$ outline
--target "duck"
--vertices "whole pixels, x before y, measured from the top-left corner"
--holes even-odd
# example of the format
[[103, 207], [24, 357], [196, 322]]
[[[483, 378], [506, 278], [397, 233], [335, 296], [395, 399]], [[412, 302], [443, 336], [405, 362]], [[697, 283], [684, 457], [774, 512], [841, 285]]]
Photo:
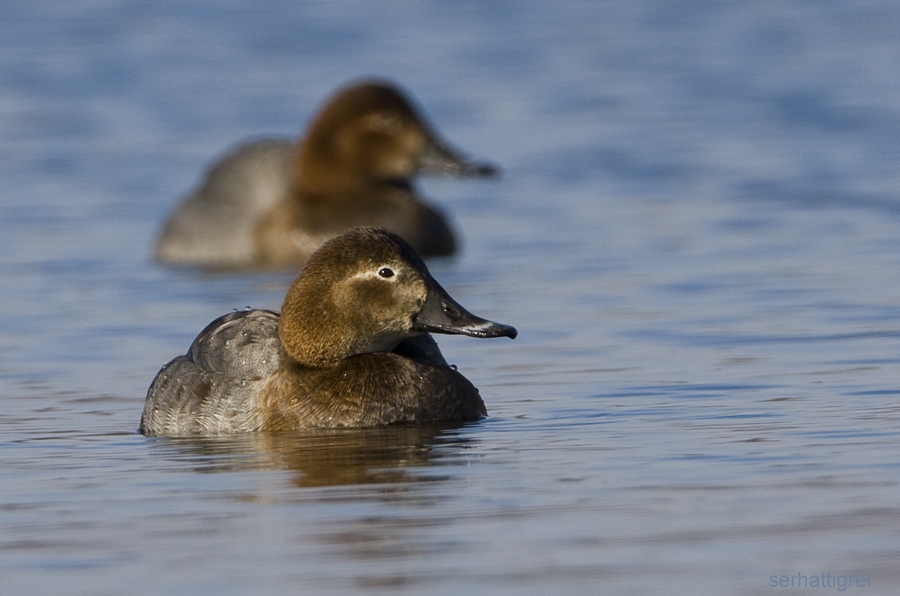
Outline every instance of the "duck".
[[155, 244], [154, 257], [160, 263], [222, 270], [300, 267], [323, 242], [354, 226], [384, 227], [403, 236], [422, 257], [452, 256], [459, 246], [456, 235], [443, 212], [418, 195], [413, 179], [419, 174], [448, 175], [459, 177], [494, 177], [500, 172], [496, 165], [471, 159], [444, 141], [400, 88], [385, 79], [366, 79], [349, 84], [335, 93], [314, 118], [300, 141], [267, 137], [243, 143], [230, 150], [209, 168], [198, 188], [182, 201], [164, 222]]
[[325, 428], [361, 428], [403, 423], [466, 422], [488, 415], [478, 389], [445, 359], [431, 333], [458, 334], [479, 338], [517, 337], [516, 328], [481, 318], [467, 311], [440, 286], [411, 245], [388, 229], [363, 226], [353, 228], [329, 240], [314, 253], [288, 289], [280, 312], [263, 309], [236, 311], [217, 318], [198, 334], [185, 355], [174, 358], [160, 370], [148, 389], [139, 429], [146, 436], [216, 435], [258, 431], [284, 431]]

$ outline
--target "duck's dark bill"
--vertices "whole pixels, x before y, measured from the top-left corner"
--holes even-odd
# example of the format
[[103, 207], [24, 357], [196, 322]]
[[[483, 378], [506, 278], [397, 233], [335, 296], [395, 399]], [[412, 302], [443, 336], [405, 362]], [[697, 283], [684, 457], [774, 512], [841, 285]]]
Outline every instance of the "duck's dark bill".
[[472, 161], [453, 149], [436, 141], [432, 140], [428, 145], [419, 162], [419, 172], [427, 174], [447, 175], [461, 177], [492, 177], [499, 174], [499, 168], [489, 163]]
[[514, 327], [490, 321], [476, 316], [469, 312], [451, 298], [443, 288], [434, 281], [433, 286], [429, 288], [429, 294], [424, 308], [414, 318], [414, 329], [418, 331], [451, 334], [461, 334], [482, 338], [505, 337], [513, 338], [517, 337], [517, 331]]

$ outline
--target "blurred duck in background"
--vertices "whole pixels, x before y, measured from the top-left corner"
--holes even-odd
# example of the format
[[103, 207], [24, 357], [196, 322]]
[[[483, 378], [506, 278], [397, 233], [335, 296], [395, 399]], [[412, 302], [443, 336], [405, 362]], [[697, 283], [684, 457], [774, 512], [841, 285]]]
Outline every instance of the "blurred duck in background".
[[162, 263], [218, 269], [262, 269], [300, 266], [322, 243], [352, 227], [362, 225], [383, 227], [402, 236], [423, 257], [453, 255], [458, 244], [455, 235], [444, 215], [417, 195], [412, 179], [419, 173], [466, 177], [492, 177], [500, 172], [494, 165], [473, 161], [442, 140], [399, 89], [387, 81], [365, 80], [339, 90], [321, 109], [298, 144], [283, 139], [263, 139], [240, 145], [212, 165], [197, 190], [187, 197], [167, 218], [156, 243], [155, 258]]

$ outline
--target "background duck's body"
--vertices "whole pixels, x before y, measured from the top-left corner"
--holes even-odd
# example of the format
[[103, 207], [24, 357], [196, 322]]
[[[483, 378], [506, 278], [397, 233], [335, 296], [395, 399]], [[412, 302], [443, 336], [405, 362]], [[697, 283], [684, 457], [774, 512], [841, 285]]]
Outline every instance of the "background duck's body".
[[297, 147], [295, 143], [287, 139], [262, 139], [240, 145], [226, 154], [208, 170], [200, 188], [186, 198], [168, 217], [159, 235], [155, 250], [157, 260], [168, 263], [226, 268], [248, 267], [257, 260], [257, 238], [255, 222], [259, 222], [292, 193]]

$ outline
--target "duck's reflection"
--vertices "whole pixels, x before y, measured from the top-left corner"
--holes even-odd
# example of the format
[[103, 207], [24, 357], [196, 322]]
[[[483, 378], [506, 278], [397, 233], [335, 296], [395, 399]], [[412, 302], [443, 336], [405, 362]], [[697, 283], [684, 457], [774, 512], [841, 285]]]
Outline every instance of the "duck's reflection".
[[458, 424], [432, 424], [428, 425], [398, 425], [359, 429], [327, 429], [299, 432], [267, 433], [244, 433], [219, 437], [190, 437], [153, 439], [151, 448], [160, 450], [164, 457], [190, 461], [196, 471], [208, 472], [262, 469], [282, 469], [294, 471], [293, 483], [301, 487], [314, 487], [361, 484], [410, 482], [435, 479], [434, 475], [410, 474], [411, 469], [433, 465], [441, 457], [435, 447], [441, 445], [464, 447], [472, 444], [473, 439], [456, 432], [463, 427]]

